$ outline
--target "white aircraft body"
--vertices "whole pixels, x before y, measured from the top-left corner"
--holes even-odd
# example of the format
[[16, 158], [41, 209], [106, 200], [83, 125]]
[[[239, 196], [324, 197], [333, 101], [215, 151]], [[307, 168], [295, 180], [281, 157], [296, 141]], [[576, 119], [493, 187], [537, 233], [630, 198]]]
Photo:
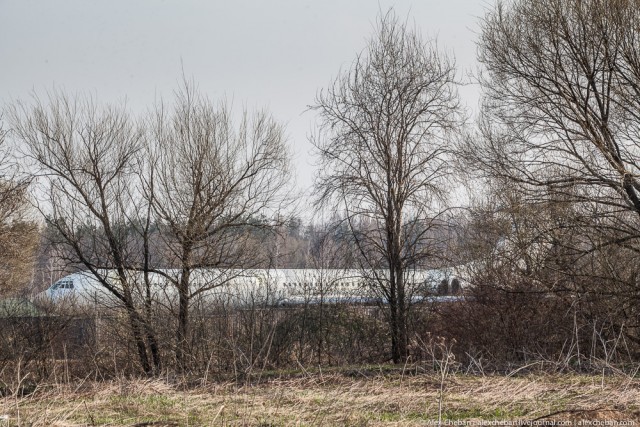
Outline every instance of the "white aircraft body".
[[[199, 301], [239, 306], [260, 304], [277, 305], [291, 305], [329, 303], [358, 303], [362, 304], [385, 303], [386, 299], [378, 290], [377, 281], [388, 279], [388, 270], [322, 269], [199, 269], [191, 271], [189, 291], [191, 296]], [[100, 270], [97, 275], [84, 271], [65, 276], [53, 284], [42, 295], [52, 301], [70, 301], [76, 304], [88, 305], [95, 304], [114, 306], [119, 305], [118, 300], [104, 285], [98, 277], [102, 277], [113, 289], [122, 292], [122, 285], [114, 270]], [[460, 281], [451, 269], [411, 270], [405, 276], [407, 295], [415, 302], [426, 300], [460, 300]], [[178, 293], [175, 284], [179, 281], [181, 270], [161, 270], [148, 274], [148, 283], [144, 279], [144, 273], [136, 271], [126, 271], [134, 299], [141, 301], [149, 294], [154, 302], [171, 305], [178, 301]]]

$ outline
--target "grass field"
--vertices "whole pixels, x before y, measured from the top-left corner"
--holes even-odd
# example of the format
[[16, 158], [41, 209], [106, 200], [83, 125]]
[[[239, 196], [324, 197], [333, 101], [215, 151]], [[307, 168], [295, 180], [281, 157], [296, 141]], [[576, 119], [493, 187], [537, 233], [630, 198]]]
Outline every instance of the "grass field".
[[121, 380], [109, 382], [81, 382], [73, 384], [40, 385], [26, 397], [6, 396], [0, 400], [0, 426], [219, 426], [393, 426], [436, 425], [440, 416], [443, 424], [495, 425], [494, 421], [535, 422], [539, 425], [566, 425], [568, 421], [576, 425], [640, 425], [640, 379], [622, 375], [598, 376], [532, 374], [524, 376], [491, 376], [451, 375], [443, 383], [437, 374], [406, 375], [400, 372], [370, 371], [305, 372], [272, 375], [253, 384], [240, 386], [235, 383], [221, 383], [186, 387], [166, 380]]

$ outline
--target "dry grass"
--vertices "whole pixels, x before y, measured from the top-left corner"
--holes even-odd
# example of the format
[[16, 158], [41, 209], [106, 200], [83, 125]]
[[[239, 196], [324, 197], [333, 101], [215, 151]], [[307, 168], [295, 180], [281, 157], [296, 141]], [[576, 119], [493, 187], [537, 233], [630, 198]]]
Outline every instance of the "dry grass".
[[[112, 382], [41, 386], [28, 397], [6, 397], [0, 400], [0, 415], [8, 415], [10, 419], [0, 422], [0, 426], [89, 426], [98, 425], [121, 426], [279, 426], [298, 425], [321, 426], [329, 425], [392, 426], [427, 425], [438, 418], [438, 399], [440, 384], [437, 374], [409, 376], [390, 374], [366, 377], [334, 373], [330, 375], [316, 374], [295, 378], [269, 380], [256, 385], [214, 384], [205, 387], [187, 388], [158, 380], [122, 380]], [[537, 375], [520, 377], [454, 375], [447, 379], [443, 402], [443, 420], [466, 420], [478, 423], [482, 420], [611, 420], [640, 422], [640, 380], [624, 376]]]

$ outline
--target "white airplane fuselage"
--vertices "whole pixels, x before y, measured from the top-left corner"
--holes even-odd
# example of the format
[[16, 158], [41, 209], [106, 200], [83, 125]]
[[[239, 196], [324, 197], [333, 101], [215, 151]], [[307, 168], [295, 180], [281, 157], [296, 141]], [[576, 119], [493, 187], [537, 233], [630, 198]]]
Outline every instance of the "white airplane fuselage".
[[[189, 296], [205, 302], [229, 304], [239, 306], [255, 304], [288, 305], [327, 303], [352, 303], [371, 304], [386, 301], [378, 284], [388, 281], [388, 271], [382, 270], [365, 271], [352, 269], [199, 269], [191, 271], [189, 283]], [[107, 284], [118, 292], [123, 291], [122, 282], [114, 270], [100, 270], [98, 275], [85, 271], [68, 275], [55, 282], [42, 295], [52, 301], [70, 301], [76, 304], [89, 305], [94, 304], [119, 305], [118, 298], [104, 285]], [[148, 273], [146, 281], [143, 272], [131, 271], [126, 272], [128, 286], [135, 301], [149, 296], [156, 302], [173, 305], [178, 299], [177, 285], [182, 271], [166, 269]], [[460, 283], [451, 268], [408, 271], [404, 278], [407, 293], [413, 301], [418, 301], [437, 293], [442, 298], [452, 298], [451, 292], [442, 292], [443, 286], [449, 289]]]

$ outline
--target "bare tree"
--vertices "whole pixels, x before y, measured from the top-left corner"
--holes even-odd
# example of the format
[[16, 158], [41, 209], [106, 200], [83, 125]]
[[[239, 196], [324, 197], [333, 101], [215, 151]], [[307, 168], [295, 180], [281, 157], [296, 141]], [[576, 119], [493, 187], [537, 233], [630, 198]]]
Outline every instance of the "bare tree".
[[[159, 105], [153, 118], [150, 148], [155, 185], [147, 185], [147, 196], [153, 199], [153, 210], [164, 231], [164, 240], [172, 264], [179, 268], [179, 274], [168, 278], [177, 288], [179, 301], [176, 352], [176, 360], [179, 368], [184, 369], [187, 364], [190, 304], [192, 299], [231, 279], [226, 272], [231, 268], [242, 268], [256, 266], [262, 261], [254, 230], [259, 228], [266, 229], [274, 225], [270, 217], [278, 218], [277, 213], [286, 206], [290, 176], [289, 156], [283, 127], [262, 110], [253, 114], [243, 111], [235, 123], [232, 110], [223, 102], [216, 105], [197, 91], [193, 84], [186, 83], [177, 93], [172, 108]], [[214, 275], [193, 277], [194, 270], [218, 268], [220, 278]]]
[[371, 275], [376, 289], [387, 302], [391, 337], [391, 356], [395, 363], [406, 360], [408, 347], [407, 315], [413, 290], [410, 275], [412, 270], [422, 267], [436, 259], [439, 251], [434, 244], [434, 229], [443, 224], [446, 197], [448, 137], [461, 123], [454, 61], [438, 51], [436, 43], [424, 41], [416, 31], [408, 28], [391, 11], [379, 19], [374, 36], [363, 53], [357, 56], [350, 70], [343, 72], [329, 88], [320, 92], [312, 108], [319, 113], [322, 123], [320, 136], [312, 140], [320, 158], [320, 169], [316, 189], [318, 204], [332, 207], [346, 214], [345, 221], [359, 254], [360, 265], [365, 273]]
[[67, 249], [69, 261], [93, 273], [104, 287], [125, 310], [142, 369], [147, 374], [160, 367], [158, 356], [154, 351], [152, 362], [149, 357], [149, 346], [154, 347], [153, 332], [137, 302], [137, 280], [130, 270], [140, 258], [132, 242], [140, 237], [130, 223], [139, 210], [145, 211], [141, 205], [138, 156], [143, 148], [143, 132], [129, 117], [123, 107], [98, 106], [91, 98], [71, 97], [61, 93], [52, 93], [46, 103], [35, 97], [33, 104], [17, 103], [8, 109], [12, 129], [27, 159], [32, 160], [41, 184], [40, 193], [45, 197], [37, 205], [57, 234], [57, 238]]
[[594, 222], [601, 238], [594, 246], [617, 244], [636, 246], [640, 211], [640, 64], [640, 2], [633, 0], [547, 0], [538, 2], [518, 1], [508, 4], [500, 3], [485, 17], [479, 48], [479, 58], [485, 69], [481, 81], [485, 95], [481, 130], [482, 141], [475, 140], [466, 150], [473, 165], [480, 166], [488, 175], [520, 184], [518, 188], [529, 196], [528, 200], [571, 200], [582, 203], [586, 215], [603, 219]]
[[[485, 17], [479, 44], [479, 59], [483, 66], [480, 78], [484, 94], [479, 136], [468, 139], [463, 151], [470, 165], [492, 181], [501, 183], [517, 193], [520, 212], [538, 216], [527, 222], [535, 225], [535, 233], [527, 236], [523, 246], [541, 255], [542, 281], [558, 291], [567, 290], [578, 307], [585, 308], [594, 301], [602, 307], [607, 303], [615, 310], [601, 310], [620, 320], [618, 326], [635, 324], [640, 293], [637, 284], [640, 229], [640, 73], [640, 2], [633, 0], [556, 0], [530, 1], [519, 0], [512, 2], [501, 2]], [[539, 221], [553, 215], [557, 216], [555, 221]], [[541, 213], [561, 207], [565, 211]], [[553, 267], [553, 259], [564, 259]], [[525, 269], [516, 276], [523, 280]]]

